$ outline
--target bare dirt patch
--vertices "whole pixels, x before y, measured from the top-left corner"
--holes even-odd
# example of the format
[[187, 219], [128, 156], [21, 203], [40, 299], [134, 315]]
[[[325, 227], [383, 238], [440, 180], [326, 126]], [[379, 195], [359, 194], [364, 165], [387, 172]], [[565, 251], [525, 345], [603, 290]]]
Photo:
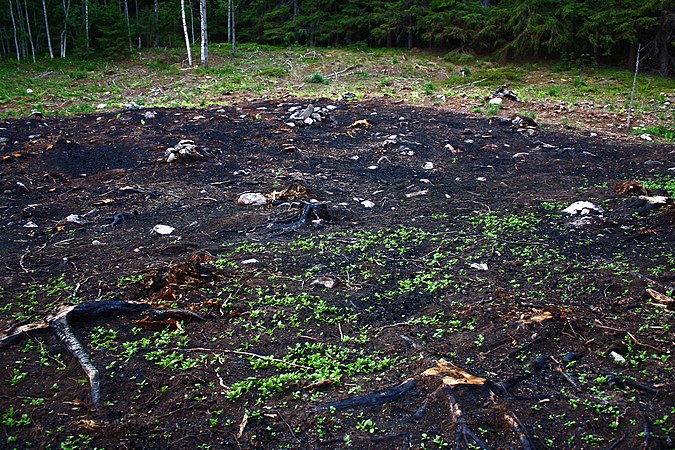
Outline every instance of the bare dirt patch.
[[[675, 274], [673, 245], [675, 213], [669, 198], [675, 160], [673, 145], [627, 143], [551, 131], [512, 117], [486, 119], [458, 115], [448, 110], [378, 102], [315, 102], [326, 110], [318, 123], [290, 127], [291, 106], [307, 107], [308, 102], [262, 102], [225, 108], [132, 110], [63, 119], [32, 118], [0, 122], [2, 179], [0, 185], [2, 276], [1, 329], [42, 319], [68, 303], [103, 301], [143, 301], [155, 312], [101, 315], [70, 323], [101, 376], [101, 405], [96, 409], [82, 368], [50, 329], [31, 331], [0, 352], [0, 410], [3, 445], [20, 448], [50, 446], [136, 448], [370, 448], [442, 448], [446, 445], [539, 448], [669, 448], [673, 443], [672, 304], [651, 298], [646, 288], [671, 297]], [[573, 216], [560, 212], [575, 201], [589, 201], [603, 211]], [[257, 206], [237, 203], [242, 193], [262, 193], [269, 204]], [[195, 147], [168, 164], [169, 149], [188, 139]], [[637, 180], [647, 191], [612, 190], [627, 180]], [[667, 198], [653, 209], [637, 197], [646, 194]]]

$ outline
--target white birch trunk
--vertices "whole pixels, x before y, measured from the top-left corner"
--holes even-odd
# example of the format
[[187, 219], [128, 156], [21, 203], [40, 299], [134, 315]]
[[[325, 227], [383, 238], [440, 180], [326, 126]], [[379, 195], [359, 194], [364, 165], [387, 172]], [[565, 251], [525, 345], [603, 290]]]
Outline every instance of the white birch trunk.
[[129, 51], [132, 52], [132, 41], [130, 23], [129, 15], [128, 2], [127, 0], [124, 0], [124, 10], [127, 26], [128, 33], [128, 37]]
[[44, 17], [46, 30], [46, 34], [50, 59], [53, 59], [54, 57], [51, 39], [49, 29], [47, 14], [46, 4], [45, 0], [42, 0], [42, 2]]
[[192, 45], [195, 45], [196, 41], [196, 39], [194, 31], [194, 18], [192, 1], [188, 0], [188, 6], [190, 14], [190, 25], [191, 41]]
[[181, 11], [183, 28], [186, 47], [187, 51], [188, 61], [189, 66], [192, 66], [192, 59], [190, 43], [187, 26], [185, 10], [185, 1], [181, 0]]
[[17, 63], [20, 62], [19, 43], [18, 45], [17, 29], [12, 7], [11, 0], [8, 0], [10, 11], [10, 15], [12, 23], [16, 53]]
[[153, 35], [154, 35], [154, 43], [155, 47], [157, 47], [159, 42], [157, 29], [158, 31], [159, 17], [159, 11], [158, 0], [154, 0], [153, 5], [154, 23], [155, 27]]
[[84, 0], [84, 5], [85, 27], [85, 40], [86, 50], [89, 50], [90, 46], [90, 38], [89, 17], [89, 5], [88, 0]]
[[231, 19], [232, 43], [232, 56], [236, 56], [236, 36], [235, 15], [235, 11], [234, 0], [230, 0], [232, 1], [231, 16], [230, 21]]
[[231, 22], [231, 18], [232, 0], [228, 0], [227, 21], [227, 42], [230, 43], [232, 38], [231, 27], [232, 23]]
[[64, 9], [64, 24], [63, 29], [61, 33], [60, 50], [60, 54], [61, 58], [66, 58], [67, 40], [67, 27], [69, 15], [70, 0], [62, 0], [63, 5]]
[[32, 37], [32, 33], [30, 23], [29, 14], [27, 6], [27, 0], [24, 0], [24, 7], [26, 16], [26, 20], [28, 33], [31, 50], [32, 58], [34, 63], [36, 62], [35, 53], [35, 48]]
[[208, 40], [207, 23], [206, 0], [200, 0], [200, 7], [201, 29], [201, 62], [204, 67], [208, 67]]

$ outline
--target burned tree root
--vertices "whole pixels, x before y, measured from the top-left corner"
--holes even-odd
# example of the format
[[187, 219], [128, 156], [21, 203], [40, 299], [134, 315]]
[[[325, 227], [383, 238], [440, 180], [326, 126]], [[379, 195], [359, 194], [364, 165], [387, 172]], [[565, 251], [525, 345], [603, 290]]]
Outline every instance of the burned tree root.
[[150, 308], [150, 304], [139, 302], [115, 301], [98, 301], [62, 307], [55, 313], [41, 321], [12, 328], [5, 336], [0, 337], [0, 347], [5, 347], [15, 342], [29, 332], [41, 329], [51, 329], [64, 346], [80, 364], [90, 382], [92, 402], [97, 410], [100, 408], [101, 389], [100, 374], [91, 360], [89, 354], [75, 335], [69, 321], [82, 321], [91, 320], [104, 316], [118, 314], [124, 314], [133, 312], [144, 311]]
[[[485, 401], [497, 402], [499, 396], [493, 391], [493, 386], [500, 386], [500, 383], [494, 383], [484, 378], [475, 376], [443, 360], [437, 360], [436, 366], [389, 389], [316, 406], [316, 410], [338, 410], [342, 409], [377, 406], [394, 401], [414, 388], [423, 377], [440, 377], [441, 383], [432, 393], [428, 394], [422, 405], [410, 418], [399, 422], [397, 426], [401, 426], [414, 420], [418, 420], [426, 413], [430, 399], [441, 397], [446, 400], [449, 405], [449, 412], [456, 427], [454, 449], [469, 448], [479, 448], [483, 450], [489, 450], [489, 446], [470, 427], [459, 399], [463, 393], [483, 405]], [[511, 412], [503, 415], [505, 422], [514, 432], [524, 450], [534, 450], [536, 447], [525, 426], [515, 414]], [[393, 438], [404, 434], [388, 435]]]
[[298, 214], [294, 214], [285, 218], [275, 220], [269, 225], [270, 231], [282, 233], [291, 232], [296, 230], [304, 225], [309, 221], [320, 220], [329, 220], [330, 218], [326, 204], [322, 203], [304, 203], [302, 211]]
[[396, 400], [404, 394], [414, 388], [417, 383], [415, 379], [411, 378], [389, 389], [382, 391], [355, 397], [350, 398], [342, 401], [334, 402], [318, 406], [317, 409], [338, 409], [336, 410], [360, 407], [370, 407], [384, 404]]

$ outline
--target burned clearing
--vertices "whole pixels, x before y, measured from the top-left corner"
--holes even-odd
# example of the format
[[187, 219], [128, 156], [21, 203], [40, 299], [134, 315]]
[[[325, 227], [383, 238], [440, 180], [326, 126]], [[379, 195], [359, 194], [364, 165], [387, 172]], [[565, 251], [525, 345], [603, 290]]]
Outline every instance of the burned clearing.
[[3, 334], [0, 375], [0, 436], [7, 447], [222, 448], [444, 448], [671, 448], [675, 434], [673, 335], [675, 150], [674, 145], [612, 141], [597, 135], [561, 134], [521, 117], [475, 118], [445, 110], [374, 101], [363, 103], [308, 101], [259, 102], [224, 108], [131, 110], [63, 119], [34, 117], [0, 122], [2, 241], [0, 324]]

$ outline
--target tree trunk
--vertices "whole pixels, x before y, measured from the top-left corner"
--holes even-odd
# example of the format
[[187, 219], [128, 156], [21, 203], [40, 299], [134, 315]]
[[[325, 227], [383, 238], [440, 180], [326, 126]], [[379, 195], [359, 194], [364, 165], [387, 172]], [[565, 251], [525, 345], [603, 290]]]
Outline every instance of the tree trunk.
[[292, 4], [293, 16], [295, 19], [299, 14], [299, 5], [298, 0], [292, 0]]
[[656, 39], [659, 61], [659, 74], [664, 77], [669, 76], [671, 61], [670, 51], [669, 51], [672, 41], [673, 28], [675, 20], [674, 13], [667, 10], [662, 10], [659, 30]]
[[31, 50], [32, 58], [34, 63], [36, 62], [35, 53], [35, 48], [32, 37], [32, 33], [31, 29], [30, 24], [29, 14], [27, 6], [27, 0], [24, 0], [24, 6], [25, 10], [27, 27], [29, 39]]
[[638, 44], [634, 43], [630, 45], [629, 50], [627, 65], [627, 69], [631, 71], [635, 71], [636, 62], [637, 58]]
[[70, 0], [61, 0], [64, 8], [64, 22], [63, 29], [61, 33], [60, 46], [60, 54], [61, 58], [66, 58], [67, 42], [67, 29], [69, 16]]
[[130, 24], [129, 11], [128, 4], [128, 0], [124, 0], [124, 12], [126, 20], [128, 33], [128, 38], [129, 52], [132, 52], [132, 41]]
[[47, 19], [47, 6], [45, 2], [45, 0], [42, 0], [42, 12], [44, 12], [45, 18], [45, 30], [47, 30], [47, 46], [49, 49], [49, 57], [54, 60], [54, 50], [52, 50], [52, 38], [49, 34], [49, 22]]
[[188, 61], [189, 66], [192, 66], [192, 58], [191, 51], [190, 42], [188, 34], [185, 11], [185, 1], [181, 0], [181, 10], [183, 29], [186, 47], [187, 51]]
[[231, 44], [232, 36], [232, 30], [231, 26], [232, 24], [231, 20], [232, 0], [228, 0], [227, 21], [227, 42]]
[[208, 42], [207, 21], [206, 0], [200, 0], [200, 7], [201, 29], [201, 62], [204, 67], [208, 67]]
[[154, 46], [157, 47], [159, 43], [158, 24], [159, 26], [159, 11], [158, 0], [154, 0], [153, 3], [153, 18], [154, 28], [153, 32], [154, 40]]
[[23, 10], [21, 7], [20, 1], [16, 0], [15, 4], [16, 8], [16, 12], [17, 30], [19, 38], [20, 48], [22, 57], [25, 59], [28, 57], [28, 47], [26, 41], [27, 31], [26, 33], [23, 17]]
[[87, 51], [89, 50], [90, 46], [90, 42], [89, 21], [89, 5], [88, 0], [84, 0], [84, 5], [85, 27], [85, 47]]
[[231, 24], [231, 32], [232, 32], [231, 36], [232, 40], [231, 39], [232, 45], [232, 56], [236, 56], [236, 36], [235, 15], [235, 9], [234, 0], [232, 0], [231, 17], [230, 16]]
[[8, 0], [9, 6], [10, 16], [11, 18], [14, 37], [14, 41], [16, 50], [16, 53], [17, 63], [20, 62], [20, 57], [18, 40], [16, 24], [13, 12], [12, 3], [11, 5], [11, 0]]
[[188, 6], [190, 14], [190, 23], [191, 41], [192, 45], [195, 45], [196, 41], [194, 30], [194, 18], [192, 1], [188, 0]]

